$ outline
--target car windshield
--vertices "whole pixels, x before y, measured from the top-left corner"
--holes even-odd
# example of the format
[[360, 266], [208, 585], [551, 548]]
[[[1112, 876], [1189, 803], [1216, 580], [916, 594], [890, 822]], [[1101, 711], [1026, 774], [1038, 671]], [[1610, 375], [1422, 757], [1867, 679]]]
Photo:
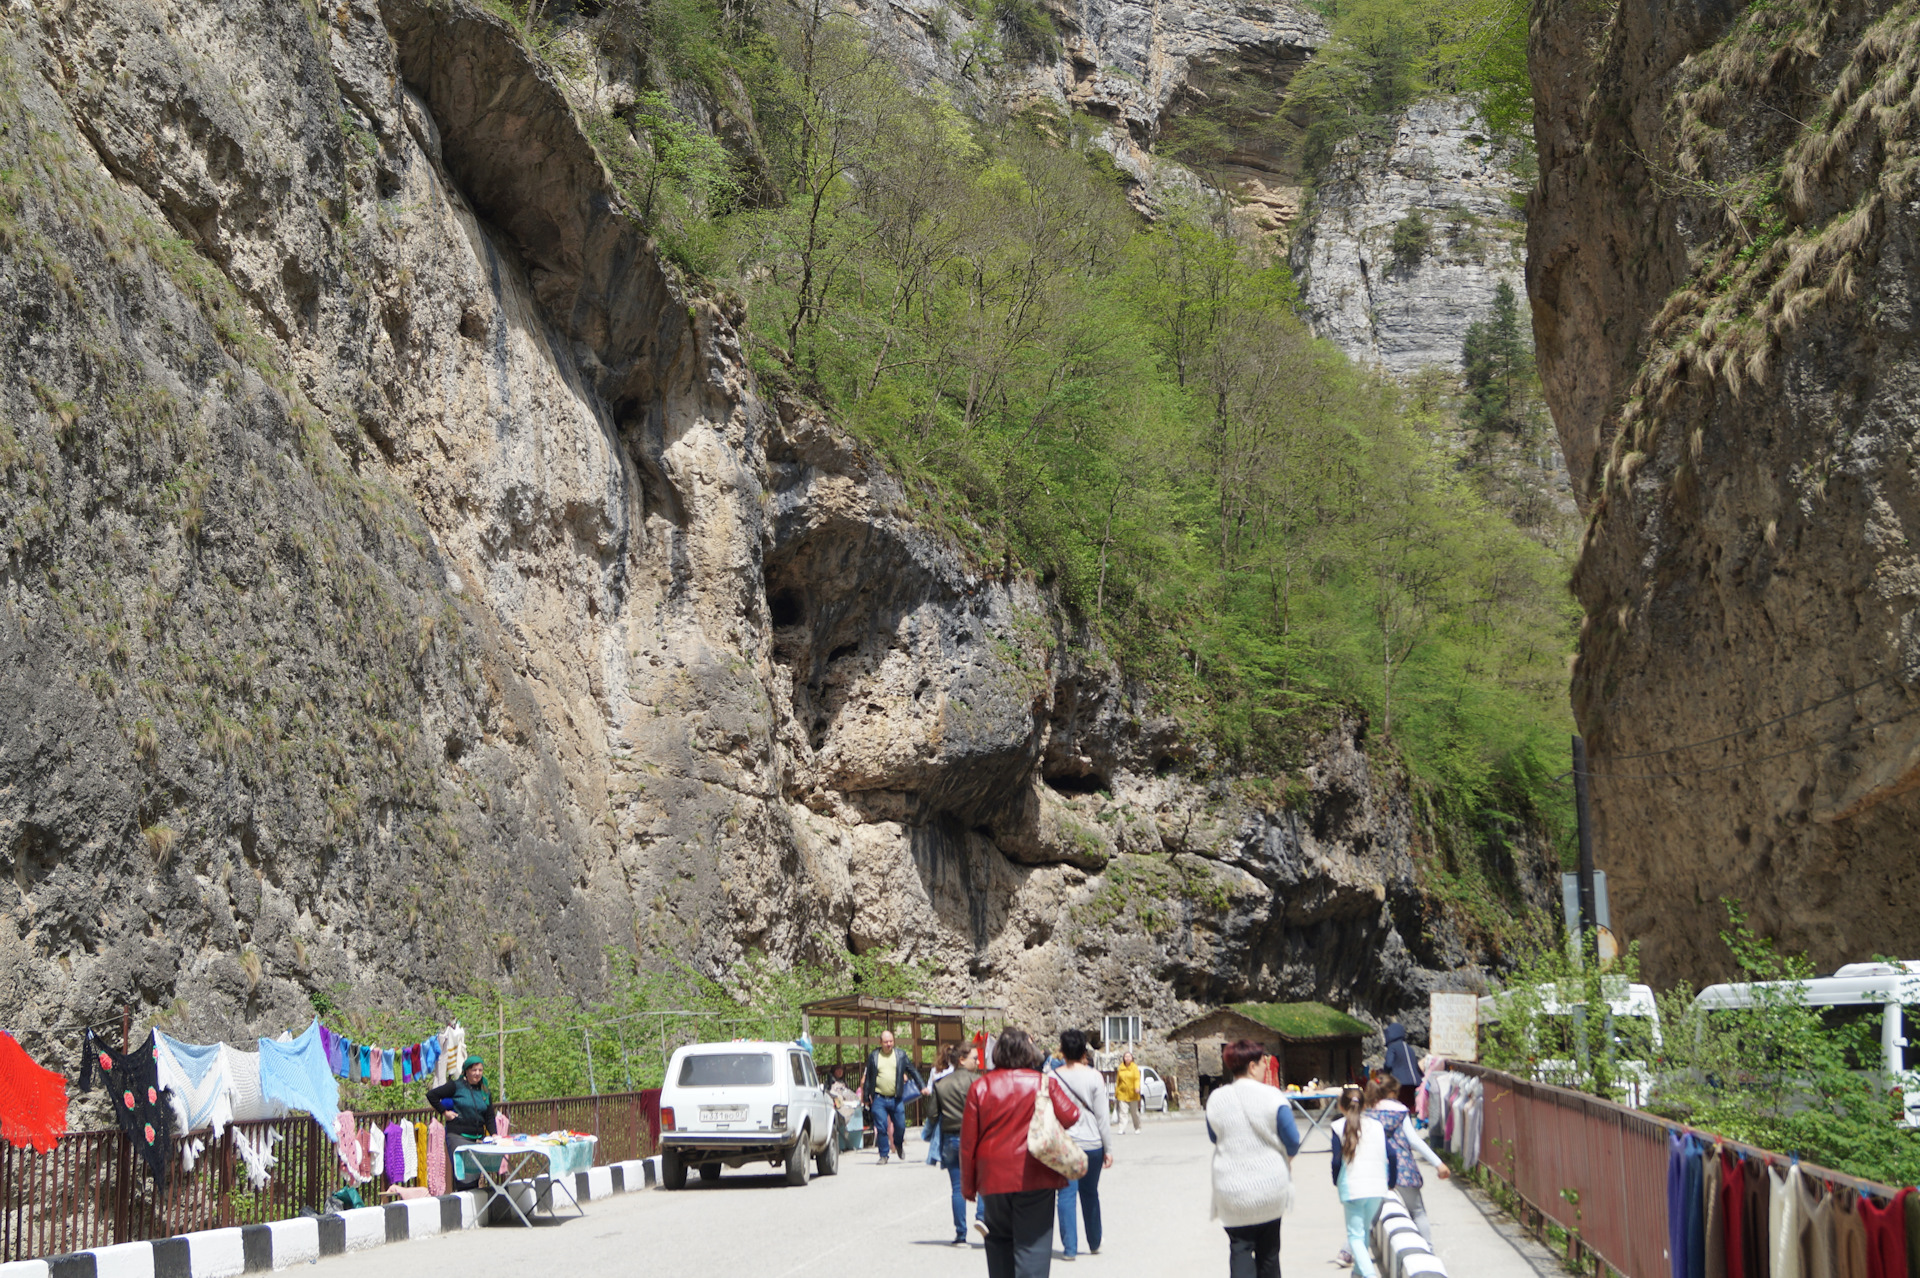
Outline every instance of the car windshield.
[[728, 1052], [690, 1055], [684, 1058], [677, 1082], [682, 1087], [765, 1086], [773, 1083], [773, 1059], [770, 1053]]

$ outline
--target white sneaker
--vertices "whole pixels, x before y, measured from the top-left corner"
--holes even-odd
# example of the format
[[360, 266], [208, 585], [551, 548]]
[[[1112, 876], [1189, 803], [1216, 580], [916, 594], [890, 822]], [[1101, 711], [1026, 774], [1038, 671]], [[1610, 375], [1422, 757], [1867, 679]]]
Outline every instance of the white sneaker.
[[972, 1225], [979, 1233], [983, 1239], [987, 1238], [990, 1233], [988, 1227], [983, 1219], [976, 1219]]

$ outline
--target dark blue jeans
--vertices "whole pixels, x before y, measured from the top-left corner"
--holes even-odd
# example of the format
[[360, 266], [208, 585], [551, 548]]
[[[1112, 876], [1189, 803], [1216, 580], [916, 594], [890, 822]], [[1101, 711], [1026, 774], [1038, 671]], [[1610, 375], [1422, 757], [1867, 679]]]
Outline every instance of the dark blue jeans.
[[[961, 1138], [958, 1134], [942, 1138], [939, 1149], [941, 1166], [947, 1170], [950, 1178], [952, 1210], [956, 1238], [964, 1238], [966, 1229], [965, 1201], [963, 1196], [960, 1151]], [[985, 1195], [976, 1198], [975, 1219], [983, 1219]]]
[[1085, 1222], [1087, 1243], [1090, 1250], [1097, 1251], [1102, 1243], [1102, 1228], [1098, 1188], [1105, 1155], [1105, 1150], [1087, 1151], [1087, 1171], [1079, 1181], [1069, 1181], [1065, 1189], [1059, 1191], [1057, 1199], [1058, 1220], [1062, 1251], [1065, 1256], [1076, 1256], [1078, 1249], [1078, 1223], [1075, 1217], [1075, 1203], [1077, 1198]]
[[[885, 1097], [876, 1093], [872, 1102], [874, 1121], [877, 1131], [877, 1146], [881, 1159], [887, 1159], [895, 1146], [904, 1155], [905, 1120], [903, 1102], [897, 1097]], [[889, 1128], [892, 1132], [892, 1146], [889, 1142]]]

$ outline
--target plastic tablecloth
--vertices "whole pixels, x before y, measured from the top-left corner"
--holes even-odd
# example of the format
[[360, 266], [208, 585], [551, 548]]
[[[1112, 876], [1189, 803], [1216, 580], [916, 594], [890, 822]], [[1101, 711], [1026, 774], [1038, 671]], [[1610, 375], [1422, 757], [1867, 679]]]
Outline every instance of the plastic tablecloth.
[[454, 1151], [453, 1179], [462, 1181], [472, 1176], [464, 1160], [471, 1157], [495, 1173], [504, 1159], [530, 1154], [543, 1155], [547, 1163], [549, 1176], [558, 1178], [591, 1168], [597, 1143], [597, 1137], [585, 1136], [562, 1143], [547, 1142], [537, 1138], [496, 1140], [462, 1146]]

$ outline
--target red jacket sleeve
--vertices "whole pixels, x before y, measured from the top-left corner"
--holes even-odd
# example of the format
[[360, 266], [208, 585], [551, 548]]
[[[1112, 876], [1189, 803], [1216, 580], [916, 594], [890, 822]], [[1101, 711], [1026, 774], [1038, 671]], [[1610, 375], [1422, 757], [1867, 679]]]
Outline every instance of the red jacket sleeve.
[[971, 1084], [963, 1112], [960, 1153], [962, 1195], [969, 1202], [976, 1200], [978, 1179], [976, 1159], [976, 1150], [979, 1133], [980, 1107], [984, 1099], [986, 1081], [983, 1075]]

